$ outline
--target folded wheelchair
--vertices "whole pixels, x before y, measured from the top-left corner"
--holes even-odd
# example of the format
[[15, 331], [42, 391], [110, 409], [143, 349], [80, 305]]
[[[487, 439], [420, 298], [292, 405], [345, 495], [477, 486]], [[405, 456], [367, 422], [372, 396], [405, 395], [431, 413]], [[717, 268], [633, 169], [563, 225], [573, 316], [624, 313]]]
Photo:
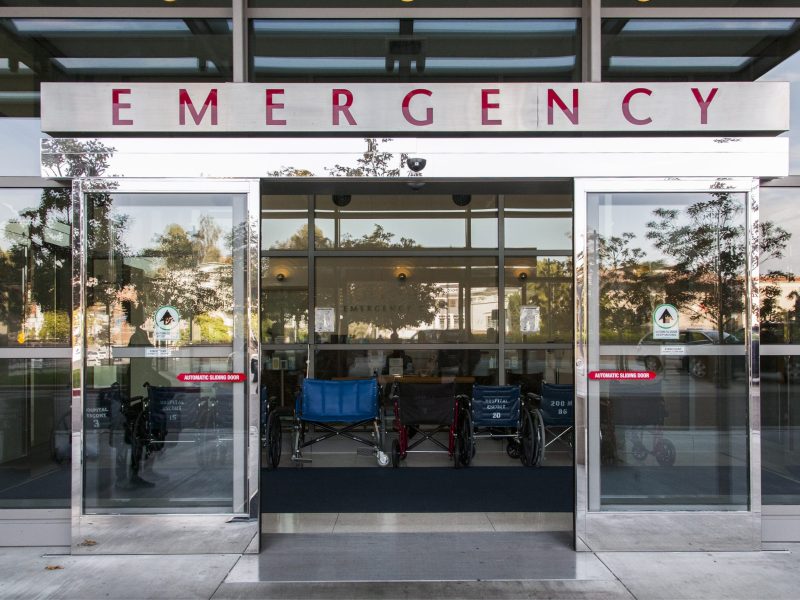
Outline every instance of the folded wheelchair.
[[[308, 462], [312, 459], [302, 457], [302, 449], [335, 437], [343, 437], [370, 448], [380, 466], [388, 466], [389, 458], [383, 450], [385, 430], [381, 414], [377, 380], [373, 379], [337, 381], [305, 379], [301, 391], [296, 399], [293, 429], [294, 433], [292, 462]], [[305, 439], [311, 427], [317, 432], [323, 432], [312, 439]], [[357, 430], [365, 426], [370, 428], [369, 438], [361, 435]], [[279, 430], [279, 425], [274, 425], [272, 432]], [[268, 426], [268, 437], [271, 432]]]
[[[390, 394], [394, 407], [394, 428], [398, 435], [392, 443], [391, 462], [393, 467], [398, 468], [401, 461], [406, 459], [409, 453], [421, 453], [446, 452], [453, 460], [455, 468], [459, 468], [461, 463], [456, 454], [459, 405], [454, 383], [417, 384], [396, 382], [392, 386]], [[416, 449], [425, 442], [439, 450], [426, 450]], [[447, 433], [447, 445], [435, 437], [441, 433]]]
[[519, 458], [524, 466], [535, 466], [539, 464], [539, 458], [543, 443], [541, 413], [534, 408], [531, 394], [521, 396], [520, 386], [515, 385], [501, 386], [485, 386], [475, 384], [471, 396], [461, 396], [461, 413], [458, 439], [458, 458], [463, 466], [469, 466], [476, 453], [477, 441], [483, 439], [506, 440], [506, 452], [513, 458]]
[[541, 383], [541, 394], [532, 394], [539, 417], [540, 434], [542, 441], [536, 456], [536, 464], [540, 464], [544, 459], [546, 449], [560, 440], [573, 447], [574, 427], [574, 401], [575, 389], [573, 384], [555, 384]]

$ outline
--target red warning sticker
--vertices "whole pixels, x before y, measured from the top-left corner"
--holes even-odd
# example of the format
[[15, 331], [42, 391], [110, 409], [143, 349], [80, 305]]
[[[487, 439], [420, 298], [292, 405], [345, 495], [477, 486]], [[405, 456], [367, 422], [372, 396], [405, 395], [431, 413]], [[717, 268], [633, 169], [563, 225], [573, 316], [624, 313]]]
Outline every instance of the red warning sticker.
[[589, 374], [589, 379], [594, 380], [651, 380], [656, 378], [656, 373], [652, 371], [591, 371]]
[[200, 373], [182, 373], [177, 376], [177, 379], [182, 382], [210, 382], [233, 383], [246, 381], [246, 375], [243, 373], [219, 372], [202, 372]]

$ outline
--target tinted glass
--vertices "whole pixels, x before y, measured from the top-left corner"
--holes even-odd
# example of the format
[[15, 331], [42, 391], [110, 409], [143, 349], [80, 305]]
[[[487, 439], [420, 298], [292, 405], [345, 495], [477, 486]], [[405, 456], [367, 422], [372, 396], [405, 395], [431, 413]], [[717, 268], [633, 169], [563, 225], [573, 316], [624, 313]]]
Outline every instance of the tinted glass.
[[578, 20], [544, 20], [522, 19], [466, 20], [457, 19], [307, 20], [252, 20], [250, 42], [252, 80], [352, 81], [464, 80], [479, 78], [484, 81], [513, 80], [572, 81], [580, 78], [580, 25]]
[[[797, 450], [800, 446], [800, 394], [797, 390], [800, 382], [800, 355], [789, 354], [800, 341], [800, 325], [798, 319], [800, 285], [795, 274], [800, 272], [800, 220], [796, 208], [799, 190], [791, 188], [762, 188], [760, 199], [760, 215], [766, 226], [781, 243], [766, 252], [762, 249], [761, 275], [761, 411], [762, 500], [766, 504], [800, 504], [800, 486], [796, 475], [800, 470], [800, 455]], [[769, 346], [782, 344], [786, 353]]]
[[[261, 201], [261, 250], [302, 250], [308, 248], [308, 200], [306, 195], [264, 195]], [[321, 232], [316, 235], [321, 237]]]
[[528, 195], [506, 195], [504, 201], [504, 213], [505, 243], [507, 248], [531, 248], [541, 250], [572, 250], [572, 192], [554, 191]]
[[[437, 0], [436, 7], [468, 8], [477, 7], [574, 7], [580, 5], [580, 0]], [[332, 3], [327, 0], [249, 0], [249, 5], [253, 7], [323, 8], [330, 8]], [[339, 0], [334, 4], [338, 8], [386, 8], [401, 9], [396, 0]]]
[[329, 379], [346, 377], [363, 378], [377, 375], [380, 385], [391, 383], [397, 375], [392, 371], [395, 367], [402, 370], [402, 376], [411, 381], [433, 382], [443, 380], [454, 380], [463, 393], [471, 393], [472, 384], [496, 385], [498, 380], [498, 369], [497, 350], [463, 349], [454, 347], [449, 349], [427, 350], [408, 348], [392, 350], [318, 350], [315, 356], [315, 368], [316, 378]]
[[282, 344], [305, 343], [308, 338], [308, 259], [284, 257], [276, 257], [262, 258], [261, 271], [262, 342], [269, 344]]
[[661, 0], [651, 5], [643, 4], [641, 0], [602, 0], [602, 5], [608, 7], [654, 6], [661, 7], [745, 7], [795, 7], [800, 6], [799, 0]]
[[[0, 0], [0, 6], [39, 7], [157, 7], [164, 7], [164, 0], [122, 0], [118, 1], [102, 0]], [[180, 6], [187, 7], [230, 7], [232, 0], [181, 0]]]
[[85, 429], [84, 499], [87, 512], [131, 511], [138, 512], [231, 512], [234, 500], [234, 433], [243, 427], [234, 412], [234, 402], [243, 402], [243, 388], [229, 384], [185, 381], [179, 374], [244, 372], [244, 360], [234, 340], [242, 304], [235, 296], [234, 273], [244, 273], [242, 231], [235, 216], [243, 198], [224, 194], [131, 194], [107, 192], [87, 195], [87, 254], [84, 405]]
[[567, 257], [506, 257], [505, 276], [505, 291], [506, 341], [512, 343], [560, 342], [571, 343], [573, 338], [573, 323], [574, 317], [572, 260]]
[[604, 19], [602, 23], [603, 81], [701, 80], [714, 81], [753, 81], [768, 71], [792, 53], [798, 36], [798, 21], [793, 19]]
[[650, 372], [644, 381], [600, 381], [589, 384], [599, 402], [600, 423], [601, 509], [656, 509], [666, 505], [697, 509], [708, 507], [743, 509], [748, 503], [747, 401], [748, 375], [743, 339], [745, 303], [745, 194], [727, 192], [721, 183], [710, 193], [589, 194], [589, 234], [595, 241], [589, 262], [596, 265], [597, 285], [593, 293], [599, 314], [598, 327], [590, 329], [599, 339], [599, 354], [593, 370]]
[[0, 508], [66, 508], [70, 505], [71, 473], [71, 387], [70, 383], [71, 363], [68, 359], [1, 359], [0, 364]]
[[354, 258], [319, 258], [316, 262], [315, 330], [320, 343], [368, 343], [453, 344], [474, 341], [493, 343], [497, 341], [496, 317], [498, 306], [497, 263], [495, 258], [405, 258], [395, 257]]
[[0, 295], [0, 347], [41, 346], [70, 346], [71, 285], [70, 190], [66, 188], [0, 189]]
[[316, 249], [378, 250], [437, 248], [495, 248], [497, 244], [497, 201], [494, 195], [388, 195], [316, 196], [316, 227], [320, 233], [316, 236]]
[[46, 19], [0, 18], [0, 116], [37, 116], [39, 112], [39, 91], [41, 81], [224, 81], [232, 79], [232, 38], [230, 21], [222, 19]]

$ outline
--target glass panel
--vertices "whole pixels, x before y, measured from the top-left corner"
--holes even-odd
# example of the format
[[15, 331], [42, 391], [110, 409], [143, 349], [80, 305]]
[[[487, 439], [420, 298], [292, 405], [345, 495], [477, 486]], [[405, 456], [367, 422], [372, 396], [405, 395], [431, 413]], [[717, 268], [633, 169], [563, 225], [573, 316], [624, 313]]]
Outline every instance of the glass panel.
[[430, 380], [442, 378], [449, 380], [454, 377], [461, 393], [469, 394], [473, 383], [489, 385], [496, 385], [498, 381], [497, 352], [493, 350], [465, 349], [458, 347], [426, 350], [408, 348], [389, 350], [317, 350], [315, 357], [315, 377], [323, 379], [346, 378], [367, 378], [377, 375], [381, 385], [394, 381], [394, 375], [390, 375], [391, 359], [401, 359], [403, 366], [403, 376], [409, 377], [414, 381]]
[[761, 249], [760, 263], [761, 325], [761, 344], [781, 344], [800, 343], [800, 283], [795, 274], [800, 272], [800, 216], [797, 211], [798, 190], [794, 188], [762, 188], [760, 198], [760, 215], [763, 230], [768, 234]]
[[[165, 0], [51, 0], [0, 0], [0, 6], [39, 7], [120, 7], [163, 7]], [[232, 0], [181, 0], [180, 5], [184, 7], [230, 7]]]
[[234, 273], [244, 273], [243, 197], [230, 194], [170, 194], [96, 193], [87, 195], [88, 252], [87, 256], [85, 390], [85, 508], [86, 512], [172, 512], [189, 509], [193, 512], [230, 512], [238, 508], [234, 474], [234, 454], [242, 450], [233, 440], [242, 440], [244, 388], [230, 383], [200, 383], [178, 378], [180, 374], [245, 371], [241, 330], [242, 298], [234, 296]]
[[590, 274], [590, 294], [595, 294], [599, 323], [590, 324], [591, 334], [600, 338], [599, 358], [590, 357], [596, 371], [642, 372], [644, 380], [590, 382], [590, 395], [600, 406], [600, 505], [603, 510], [676, 508], [744, 509], [747, 505], [748, 486], [747, 419], [748, 379], [743, 335], [745, 306], [745, 194], [728, 192], [721, 183], [715, 192], [705, 193], [629, 193], [589, 195], [589, 238], [594, 245], [589, 261], [597, 270]]
[[606, 7], [629, 7], [633, 6], [676, 7], [754, 7], [760, 8], [765, 7], [798, 7], [798, 0], [660, 0], [656, 3], [652, 4], [643, 4], [641, 0], [602, 0], [602, 5]]
[[505, 357], [506, 380], [509, 385], [520, 385], [524, 392], [541, 394], [541, 384], [545, 382], [555, 384], [574, 384], [574, 373], [573, 348], [560, 344], [554, 348], [520, 349], [506, 350]]
[[507, 80], [578, 81], [580, 76], [580, 22], [576, 20], [495, 19], [471, 20], [454, 19], [306, 20], [251, 20], [251, 77], [254, 81], [299, 79], [317, 81], [342, 80], [465, 80], [477, 77], [492, 81]]
[[385, 249], [458, 248], [497, 248], [497, 196], [464, 194], [444, 195], [430, 195], [410, 194], [406, 195], [340, 195], [316, 197], [316, 225], [318, 232], [316, 242], [318, 249], [380, 250]]
[[[794, 274], [800, 272], [800, 220], [796, 210], [797, 188], [762, 188], [760, 198], [760, 216], [762, 220], [762, 230], [771, 233], [770, 245], [762, 250], [760, 266], [761, 276], [761, 344], [797, 344], [800, 340], [800, 324], [798, 320], [800, 305], [800, 284]], [[800, 381], [800, 355], [771, 355], [762, 351], [761, 362], [762, 488], [762, 501], [766, 504], [800, 504], [800, 472], [798, 403], [800, 399], [795, 387]]]
[[71, 285], [70, 188], [31, 188], [27, 189], [1, 189], [0, 195], [0, 347], [41, 346], [70, 346]]
[[308, 197], [304, 195], [263, 195], [261, 201], [261, 250], [302, 250], [308, 248]]
[[281, 257], [262, 258], [261, 265], [262, 283], [261, 288], [262, 296], [261, 300], [262, 314], [261, 328], [262, 342], [270, 344], [285, 344], [306, 343], [308, 338], [308, 259]]
[[450, 343], [477, 341], [488, 343], [497, 343], [496, 318], [498, 308], [497, 263], [496, 258], [399, 258], [387, 257], [353, 258], [321, 258], [317, 259], [315, 316], [317, 337], [319, 343]]
[[505, 243], [507, 248], [527, 248], [543, 250], [572, 250], [572, 238], [573, 200], [571, 192], [540, 193], [533, 195], [506, 195], [504, 212], [505, 220]]
[[223, 19], [48, 19], [9, 18], [0, 20], [0, 114], [4, 116], [39, 116], [39, 85], [43, 81], [223, 81], [232, 79], [232, 43], [231, 22]]
[[[580, 6], [580, 0], [437, 0], [435, 7], [439, 8], [508, 7], [534, 8], [541, 7], [575, 7]], [[249, 0], [249, 6], [254, 7], [319, 8], [331, 8], [330, 0]], [[339, 0], [335, 3], [337, 8], [389, 8], [398, 9], [397, 0]]]
[[761, 354], [761, 418], [762, 494], [762, 503], [767, 504], [800, 504], [800, 392], [800, 356], [774, 356]]
[[754, 81], [792, 53], [798, 38], [798, 21], [793, 19], [604, 19], [602, 23], [603, 65], [603, 81], [705, 80], [710, 81]]
[[0, 364], [0, 508], [66, 508], [70, 506], [71, 448], [71, 387], [70, 382], [71, 364], [68, 359], [1, 359]]
[[270, 401], [270, 406], [276, 406], [293, 410], [295, 399], [300, 390], [307, 371], [307, 361], [308, 353], [306, 349], [299, 350], [295, 349], [271, 349], [263, 348], [262, 353], [262, 365], [263, 371], [262, 380], [264, 385], [263, 392]]
[[505, 276], [505, 289], [506, 341], [511, 343], [572, 342], [574, 313], [573, 296], [573, 278], [572, 259], [568, 257], [540, 257], [527, 258], [523, 257], [506, 257]]

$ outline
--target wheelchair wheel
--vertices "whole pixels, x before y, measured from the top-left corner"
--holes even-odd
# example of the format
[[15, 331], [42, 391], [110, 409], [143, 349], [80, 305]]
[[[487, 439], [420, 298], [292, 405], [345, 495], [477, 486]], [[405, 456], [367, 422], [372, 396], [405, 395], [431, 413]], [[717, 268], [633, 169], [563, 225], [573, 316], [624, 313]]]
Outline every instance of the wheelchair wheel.
[[468, 467], [475, 454], [475, 444], [473, 436], [472, 421], [470, 413], [466, 411], [461, 415], [461, 422], [459, 426], [459, 436], [457, 442], [457, 450], [456, 455], [463, 466]]
[[520, 459], [521, 455], [521, 447], [520, 442], [515, 439], [512, 439], [507, 442], [506, 447], [506, 452], [509, 457], [513, 459]]
[[267, 469], [277, 469], [280, 462], [282, 447], [282, 433], [280, 419], [278, 415], [271, 411], [267, 420]]
[[520, 444], [520, 459], [524, 466], [533, 466], [535, 462], [537, 450], [536, 445], [537, 436], [536, 429], [531, 411], [527, 410], [521, 411], [522, 422], [522, 426]]
[[673, 466], [676, 459], [676, 449], [673, 443], [669, 440], [665, 438], [661, 438], [654, 443], [654, 453], [657, 461], [660, 466]]
[[401, 457], [400, 456], [400, 443], [396, 438], [392, 443], [391, 460], [391, 464], [393, 468], [398, 468], [400, 464]]
[[540, 466], [543, 462], [546, 445], [545, 428], [541, 411], [537, 409], [531, 411], [536, 434], [536, 449], [533, 466]]

